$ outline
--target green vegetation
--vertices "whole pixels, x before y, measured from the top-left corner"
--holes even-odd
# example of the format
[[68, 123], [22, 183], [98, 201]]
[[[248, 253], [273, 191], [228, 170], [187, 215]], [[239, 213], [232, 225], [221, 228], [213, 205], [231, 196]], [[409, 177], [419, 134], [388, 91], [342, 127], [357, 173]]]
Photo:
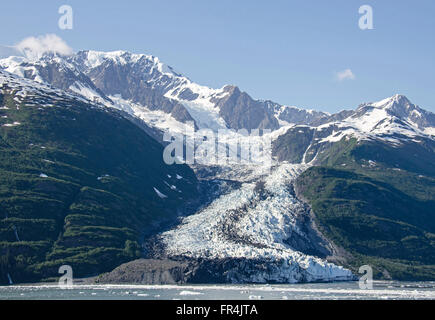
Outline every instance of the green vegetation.
[[273, 144], [273, 149], [272, 151], [279, 161], [287, 161], [291, 163], [298, 163], [302, 162], [304, 154], [307, 149], [310, 145], [314, 135], [314, 129], [307, 127], [297, 127], [290, 129], [283, 135], [278, 138]]
[[314, 213], [316, 221], [321, 231], [336, 244], [347, 250], [351, 255], [346, 265], [357, 272], [360, 265], [368, 264], [373, 266], [376, 278], [390, 278], [401, 280], [435, 280], [435, 150], [433, 142], [428, 141], [414, 142], [407, 142], [394, 147], [385, 143], [372, 141], [360, 142], [352, 139], [347, 141], [343, 140], [332, 146], [330, 150], [322, 156], [322, 166], [312, 167], [301, 175], [297, 182], [298, 191], [309, 201]]
[[[93, 276], [110, 270], [123, 263], [141, 256], [141, 244], [144, 234], [153, 232], [159, 225], [175, 219], [180, 208], [196, 196], [196, 180], [192, 171], [185, 165], [166, 166], [162, 160], [163, 147], [137, 126], [121, 116], [116, 111], [91, 106], [71, 98], [59, 98], [55, 100], [37, 95], [30, 98], [31, 106], [14, 101], [15, 91], [9, 90], [0, 96], [0, 108], [0, 284], [6, 284], [8, 272], [14, 282], [29, 282], [58, 277], [58, 268], [65, 263], [73, 267], [75, 277]], [[162, 200], [155, 191], [154, 187], [168, 197]], [[2, 126], [14, 122], [20, 122], [15, 126]], [[176, 179], [177, 173], [184, 179]]]

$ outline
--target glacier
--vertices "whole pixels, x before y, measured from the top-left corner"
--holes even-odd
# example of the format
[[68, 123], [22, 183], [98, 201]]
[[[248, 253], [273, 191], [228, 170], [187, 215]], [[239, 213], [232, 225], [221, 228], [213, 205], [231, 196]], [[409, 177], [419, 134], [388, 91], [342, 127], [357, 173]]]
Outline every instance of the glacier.
[[227, 282], [264, 283], [274, 282], [279, 283], [289, 283], [323, 281], [354, 280], [354, 276], [351, 271], [328, 262], [326, 260], [297, 251], [287, 241], [295, 235], [302, 238], [306, 236], [297, 221], [299, 216], [307, 214], [305, 204], [297, 198], [292, 189], [292, 184], [299, 174], [306, 170], [309, 164], [282, 164], [273, 168], [271, 174], [254, 182], [243, 182], [240, 187], [221, 196], [197, 213], [184, 218], [179, 226], [160, 235], [160, 239], [164, 247], [164, 254], [168, 257], [202, 259], [209, 261], [234, 261], [235, 269], [233, 273], [229, 272]]

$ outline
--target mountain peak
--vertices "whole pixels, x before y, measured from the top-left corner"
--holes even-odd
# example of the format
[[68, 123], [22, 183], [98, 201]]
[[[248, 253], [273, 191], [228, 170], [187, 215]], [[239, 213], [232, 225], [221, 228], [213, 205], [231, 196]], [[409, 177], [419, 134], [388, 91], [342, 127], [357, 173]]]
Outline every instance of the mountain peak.
[[76, 56], [83, 59], [87, 67], [92, 68], [97, 67], [107, 61], [111, 61], [115, 63], [124, 65], [128, 63], [135, 62], [139, 61], [142, 57], [151, 58], [151, 56], [140, 54], [133, 54], [129, 52], [121, 50], [105, 52], [101, 51], [85, 50], [87, 51], [79, 51]]
[[376, 114], [378, 118], [381, 114], [383, 118], [388, 117], [395, 117], [412, 125], [422, 130], [426, 130], [429, 128], [435, 127], [435, 116], [432, 112], [427, 111], [412, 103], [405, 95], [399, 94], [395, 94], [395, 95], [377, 102], [363, 104], [357, 109], [357, 113], [359, 116], [367, 114], [371, 115]]
[[377, 102], [367, 104], [369, 105], [376, 108], [385, 109], [390, 109], [397, 105], [399, 105], [406, 106], [411, 104], [410, 100], [404, 95], [398, 94], [396, 94], [388, 98], [381, 100]]

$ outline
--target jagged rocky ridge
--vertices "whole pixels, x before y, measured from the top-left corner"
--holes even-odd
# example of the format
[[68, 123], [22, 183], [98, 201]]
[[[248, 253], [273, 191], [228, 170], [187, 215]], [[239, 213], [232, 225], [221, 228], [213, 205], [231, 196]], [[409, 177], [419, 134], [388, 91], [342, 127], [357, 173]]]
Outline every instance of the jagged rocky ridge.
[[11, 57], [0, 61], [0, 66], [8, 71], [33, 80], [47, 82], [58, 88], [80, 93], [92, 100], [96, 99], [110, 104], [110, 97], [119, 96], [124, 100], [146, 107], [147, 111], [154, 111], [158, 110], [171, 115], [176, 120], [182, 122], [194, 120], [198, 127], [243, 129], [253, 129], [257, 128], [278, 129], [282, 123], [308, 124], [328, 118], [328, 114], [314, 111], [308, 111], [294, 107], [283, 106], [271, 101], [254, 100], [246, 93], [234, 86], [225, 86], [220, 89], [211, 89], [193, 82], [159, 61], [157, 57], [141, 54], [133, 54], [123, 51], [109, 52], [81, 51], [76, 54], [67, 57], [51, 54], [47, 54], [38, 60], [29, 60], [23, 57]]

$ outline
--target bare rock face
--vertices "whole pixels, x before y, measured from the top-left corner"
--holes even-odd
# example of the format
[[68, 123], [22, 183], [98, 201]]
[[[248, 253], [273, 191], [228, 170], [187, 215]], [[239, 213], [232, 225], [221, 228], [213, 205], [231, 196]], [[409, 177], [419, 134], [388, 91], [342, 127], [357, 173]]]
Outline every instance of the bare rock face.
[[220, 115], [226, 122], [230, 128], [235, 129], [275, 129], [279, 128], [279, 123], [272, 113], [268, 108], [268, 102], [253, 99], [246, 93], [240, 91], [238, 87], [232, 86], [228, 86], [224, 89], [230, 94], [221, 99], [217, 99], [215, 102], [220, 111]]
[[190, 277], [191, 271], [194, 267], [193, 263], [176, 261], [167, 259], [163, 260], [151, 259], [139, 259], [123, 264], [112, 271], [112, 272], [103, 274], [96, 279], [96, 283], [115, 283], [120, 284], [124, 283], [147, 284], [185, 284]]
[[[199, 259], [184, 257], [178, 257], [177, 260], [163, 259], [141, 259], [132, 261], [124, 264], [118, 267], [111, 272], [100, 275], [94, 281], [99, 284], [129, 284], [152, 285], [191, 284], [208, 284], [229, 283], [233, 284], [254, 283], [304, 283], [313, 281], [313, 275], [307, 272], [299, 266], [295, 266], [293, 271], [294, 277], [290, 279], [288, 277], [282, 269], [283, 264], [287, 263], [284, 260], [274, 261], [267, 259], [223, 258], [219, 259]], [[355, 278], [350, 273], [346, 275], [338, 275], [330, 279], [317, 279], [317, 281], [339, 281], [352, 280]]]
[[156, 86], [155, 71], [150, 72], [149, 67], [143, 58], [144, 62], [138, 62], [136, 66], [128, 64], [124, 65], [117, 64], [112, 61], [108, 61], [97, 67], [86, 71], [89, 77], [93, 80], [97, 88], [106, 94], [111, 95], [116, 95], [120, 94], [123, 98], [147, 107], [151, 110], [160, 110], [172, 115], [175, 119], [181, 122], [194, 121], [191, 116], [182, 104], [175, 100], [167, 98], [163, 95], [176, 84], [171, 83], [170, 79], [166, 76], [160, 77]]

